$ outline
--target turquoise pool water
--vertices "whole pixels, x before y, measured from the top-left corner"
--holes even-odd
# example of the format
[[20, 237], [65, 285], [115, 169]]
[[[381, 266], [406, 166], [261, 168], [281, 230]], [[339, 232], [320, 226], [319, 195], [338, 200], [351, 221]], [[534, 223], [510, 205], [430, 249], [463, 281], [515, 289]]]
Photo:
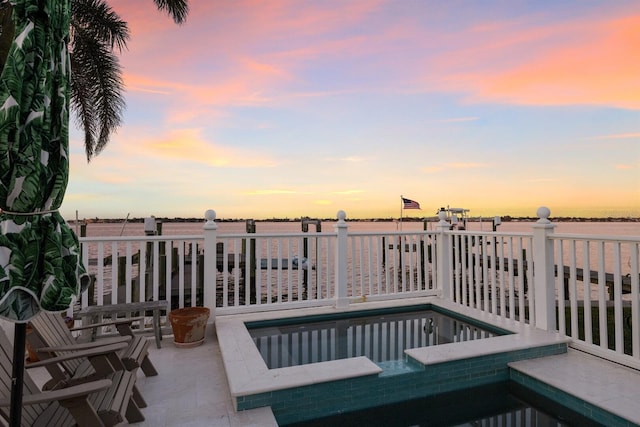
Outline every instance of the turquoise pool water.
[[603, 425], [587, 418], [542, 396], [511, 382], [510, 381], [417, 399], [319, 418], [304, 422], [280, 425], [291, 427], [321, 427], [329, 426], [352, 427], [405, 427], [486, 426], [515, 427], [525, 426], [532, 427], [570, 426], [575, 427], [594, 427]]
[[283, 319], [275, 321], [247, 323], [247, 328], [265, 362], [270, 369], [294, 366], [353, 357], [365, 356], [386, 370], [408, 369], [412, 367], [405, 362], [404, 350], [414, 348], [488, 338], [508, 332], [428, 306], [412, 306], [399, 308], [312, 317]]

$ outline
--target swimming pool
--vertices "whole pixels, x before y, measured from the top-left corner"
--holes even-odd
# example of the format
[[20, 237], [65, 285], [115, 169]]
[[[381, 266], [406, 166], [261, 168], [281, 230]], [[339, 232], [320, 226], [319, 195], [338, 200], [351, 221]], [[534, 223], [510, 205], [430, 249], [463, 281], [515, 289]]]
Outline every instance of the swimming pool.
[[[402, 305], [398, 303], [382, 302], [361, 303], [357, 307], [337, 310], [333, 307], [304, 308], [299, 310], [243, 314], [216, 319], [216, 330], [231, 392], [237, 411], [269, 405], [282, 425], [368, 408], [509, 380], [509, 362], [566, 353], [568, 339], [543, 331], [496, 321], [490, 317], [483, 318], [481, 324], [472, 319], [472, 313], [444, 303], [434, 298], [426, 298], [424, 302]], [[363, 348], [371, 348], [371, 342], [386, 342], [387, 338], [399, 336], [410, 342], [408, 337], [422, 335], [423, 342], [416, 339], [417, 348], [386, 350], [381, 355], [388, 360], [374, 362], [376, 351], [370, 352], [371, 356], [358, 356], [276, 368], [269, 368], [250, 333], [251, 328], [283, 329], [295, 325], [332, 321], [364, 327], [362, 318], [370, 317], [395, 320], [379, 328], [381, 339], [347, 339], [345, 345], [327, 347], [347, 354]], [[429, 315], [417, 323], [398, 321], [395, 315], [432, 310], [436, 312], [429, 321]], [[456, 320], [451, 323], [440, 323], [442, 313]], [[320, 346], [312, 347], [317, 355]], [[279, 359], [291, 357], [287, 353]], [[401, 360], [392, 360], [400, 354]], [[478, 326], [485, 332], [475, 331]], [[280, 349], [277, 339], [274, 346]]]
[[288, 367], [355, 357], [364, 356], [381, 366], [391, 366], [389, 362], [404, 361], [406, 357], [404, 351], [408, 349], [488, 338], [509, 333], [503, 330], [429, 306], [409, 306], [384, 310], [364, 311], [347, 315], [341, 314], [312, 317], [283, 319], [264, 322], [247, 322], [246, 326], [256, 346], [269, 369]]
[[486, 426], [517, 427], [521, 426], [540, 427], [557, 426], [594, 427], [603, 425], [554, 402], [547, 398], [512, 382], [501, 382], [407, 401], [313, 419], [308, 421], [281, 425], [291, 427], [320, 427], [329, 426], [354, 427], [365, 426], [370, 427], [441, 426]]

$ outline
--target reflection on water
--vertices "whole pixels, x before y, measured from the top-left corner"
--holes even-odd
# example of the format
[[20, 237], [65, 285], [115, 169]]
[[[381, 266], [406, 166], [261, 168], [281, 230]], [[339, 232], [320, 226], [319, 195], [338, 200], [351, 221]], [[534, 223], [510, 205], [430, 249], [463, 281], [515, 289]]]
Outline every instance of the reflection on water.
[[418, 311], [307, 323], [259, 328], [250, 328], [249, 331], [267, 366], [271, 369], [354, 357], [365, 356], [377, 363], [404, 359], [404, 350], [407, 349], [480, 339], [495, 336], [494, 333], [477, 326], [430, 310]]

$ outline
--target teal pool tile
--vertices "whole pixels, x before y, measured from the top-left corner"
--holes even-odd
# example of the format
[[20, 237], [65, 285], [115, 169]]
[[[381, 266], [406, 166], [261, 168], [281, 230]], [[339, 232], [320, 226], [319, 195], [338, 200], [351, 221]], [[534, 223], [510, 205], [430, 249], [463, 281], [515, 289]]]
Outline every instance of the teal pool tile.
[[597, 406], [593, 405], [554, 387], [533, 378], [520, 372], [511, 370], [510, 379], [515, 382], [522, 385], [539, 394], [551, 399], [560, 404], [599, 423], [612, 427], [632, 427], [634, 424]]

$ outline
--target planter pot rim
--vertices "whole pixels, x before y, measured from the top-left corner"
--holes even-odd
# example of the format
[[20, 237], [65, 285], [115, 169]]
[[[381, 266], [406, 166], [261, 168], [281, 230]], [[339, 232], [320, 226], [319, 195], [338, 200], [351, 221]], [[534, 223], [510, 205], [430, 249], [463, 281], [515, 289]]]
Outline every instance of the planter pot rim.
[[205, 313], [208, 317], [210, 313], [210, 309], [206, 307], [187, 307], [183, 308], [177, 309], [170, 311], [169, 315], [172, 317], [192, 317], [196, 316], [205, 315]]

